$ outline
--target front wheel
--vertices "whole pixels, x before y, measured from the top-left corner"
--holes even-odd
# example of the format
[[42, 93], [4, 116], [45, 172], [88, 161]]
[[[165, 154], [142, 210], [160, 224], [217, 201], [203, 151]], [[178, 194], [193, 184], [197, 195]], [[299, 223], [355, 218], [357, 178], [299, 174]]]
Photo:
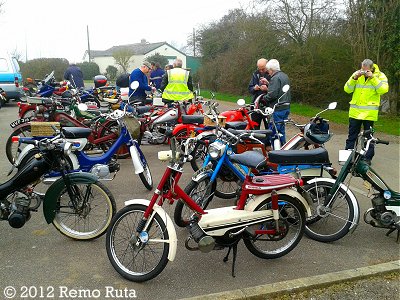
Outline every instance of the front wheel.
[[106, 248], [108, 257], [115, 270], [122, 276], [130, 281], [139, 282], [147, 281], [159, 275], [168, 263], [169, 243], [169, 234], [165, 224], [161, 217], [156, 213], [145, 230], [139, 233], [136, 232], [138, 225], [143, 219], [143, 215], [147, 207], [139, 204], [133, 204], [125, 207], [116, 214], [111, 223], [106, 236]]
[[88, 184], [81, 184], [77, 183], [70, 186], [76, 199], [71, 199], [66, 188], [62, 191], [57, 201], [56, 215], [53, 224], [57, 230], [67, 237], [78, 240], [91, 240], [99, 237], [105, 233], [116, 211], [116, 205], [114, 197], [108, 188], [100, 182]]
[[[285, 255], [295, 248], [303, 236], [305, 224], [305, 210], [301, 203], [297, 200], [286, 195], [279, 195], [279, 199], [278, 203], [279, 207], [279, 217], [278, 224], [272, 218], [267, 221], [253, 225], [247, 228], [248, 235], [244, 238], [244, 242], [249, 251], [256, 256], [265, 259], [271, 259], [278, 258]], [[258, 205], [254, 211], [267, 210], [271, 210], [271, 197]]]
[[310, 205], [312, 216], [307, 219], [305, 231], [306, 235], [312, 239], [322, 242], [333, 242], [345, 236], [349, 231], [353, 221], [355, 212], [354, 205], [350, 197], [343, 188], [339, 188], [334, 197], [328, 202], [327, 197], [334, 183], [321, 180], [316, 181], [318, 182], [306, 185], [302, 188], [308, 193], [312, 201], [312, 205]]
[[151, 173], [150, 168], [145, 157], [143, 153], [138, 145], [136, 145], [136, 149], [138, 152], [140, 160], [140, 162], [142, 166], [144, 171], [138, 174], [140, 176], [139, 177], [146, 188], [146, 189], [151, 190], [152, 190], [153, 186], [152, 174]]

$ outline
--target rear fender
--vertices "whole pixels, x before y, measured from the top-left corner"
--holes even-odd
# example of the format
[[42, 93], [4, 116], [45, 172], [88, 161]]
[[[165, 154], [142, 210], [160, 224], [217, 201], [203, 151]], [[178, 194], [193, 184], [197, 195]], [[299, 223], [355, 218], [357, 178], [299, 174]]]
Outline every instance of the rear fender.
[[189, 133], [193, 130], [194, 130], [195, 126], [190, 124], [177, 124], [174, 128], [172, 132], [173, 137], [174, 136], [181, 131], [185, 130], [188, 134]]
[[[298, 200], [303, 206], [305, 210], [306, 216], [307, 217], [311, 217], [311, 210], [308, 203], [307, 202], [301, 194], [295, 190], [287, 188], [280, 190], [276, 191], [278, 195], [286, 195], [290, 196], [290, 197]], [[259, 205], [265, 200], [272, 197], [270, 193], [267, 194], [259, 195], [254, 197], [254, 199], [249, 201], [247, 205], [245, 206], [245, 210], [252, 211], [254, 211], [258, 205]]]
[[[162, 207], [156, 204], [155, 204], [153, 208], [153, 209], [157, 215], [158, 214], [166, 225], [168, 231], [169, 239], [168, 241], [165, 241], [170, 244], [168, 256], [168, 260], [173, 261], [176, 255], [177, 247], [177, 241], [178, 241], [175, 228], [173, 223], [170, 217]], [[125, 206], [133, 205], [134, 204], [138, 204], [143, 205], [147, 207], [150, 203], [150, 201], [145, 199], [133, 199], [125, 201]]]
[[[64, 179], [61, 177], [50, 186], [45, 194], [43, 202], [43, 211], [46, 222], [49, 224], [54, 220], [56, 213], [57, 201], [59, 198], [66, 185]], [[96, 176], [89, 173], [85, 173], [71, 173], [66, 175], [66, 176], [71, 184], [89, 184], [97, 182], [98, 178]]]

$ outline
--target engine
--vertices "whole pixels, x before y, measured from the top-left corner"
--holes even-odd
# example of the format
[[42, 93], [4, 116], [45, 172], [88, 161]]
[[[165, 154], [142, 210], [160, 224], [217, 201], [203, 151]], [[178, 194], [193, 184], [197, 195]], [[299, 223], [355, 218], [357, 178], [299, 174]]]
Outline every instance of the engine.
[[11, 227], [16, 228], [21, 228], [30, 218], [30, 210], [31, 198], [27, 195], [21, 192], [16, 192], [11, 195], [7, 199], [6, 203], [2, 203], [1, 208], [0, 215], [1, 219], [8, 220]]

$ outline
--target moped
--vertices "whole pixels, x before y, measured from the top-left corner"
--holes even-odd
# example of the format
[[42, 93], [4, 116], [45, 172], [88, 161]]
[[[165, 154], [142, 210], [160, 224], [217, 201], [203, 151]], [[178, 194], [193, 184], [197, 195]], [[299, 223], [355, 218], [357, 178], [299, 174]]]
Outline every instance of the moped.
[[[387, 145], [390, 143], [373, 137], [373, 129], [367, 130], [360, 134], [355, 146], [353, 150], [339, 150], [339, 162], [344, 164], [336, 180], [327, 178], [316, 178], [304, 186], [313, 204], [312, 212], [313, 216], [308, 219], [305, 232], [311, 238], [323, 242], [330, 242], [335, 241], [354, 231], [359, 223], [360, 213], [359, 205], [355, 196], [349, 188], [351, 177], [360, 177], [365, 181], [364, 185], [369, 189], [369, 194], [371, 198], [372, 207], [364, 213], [364, 221], [374, 227], [383, 228], [388, 229], [387, 235], [397, 230], [397, 241], [399, 241], [400, 231], [400, 193], [390, 188], [376, 171], [363, 159], [371, 144], [383, 144]], [[347, 183], [344, 182], [349, 174], [351, 176]]]
[[[98, 237], [105, 233], [116, 210], [115, 200], [110, 191], [94, 175], [87, 173], [69, 173], [66, 158], [71, 152], [72, 144], [68, 142], [61, 142], [54, 140], [44, 139], [40, 141], [15, 136], [14, 141], [35, 146], [39, 150], [11, 179], [4, 183], [0, 184], [0, 219], [8, 221], [12, 228], [21, 228], [30, 218], [32, 212], [36, 212], [43, 202], [43, 212], [45, 219], [48, 224], [52, 223], [60, 233], [68, 237], [79, 240], [90, 240]], [[40, 183], [43, 176], [52, 171], [60, 172], [61, 177], [50, 185], [45, 194], [35, 192], [35, 186]], [[72, 134], [78, 138], [87, 138], [89, 132], [69, 132], [68, 129], [63, 129], [63, 135], [68, 136]]]
[[[169, 261], [173, 261], [175, 257], [177, 248], [177, 236], [172, 220], [161, 206], [166, 202], [172, 203], [176, 200], [181, 199], [193, 210], [193, 214], [188, 225], [189, 235], [184, 244], [188, 250], [199, 250], [206, 253], [216, 249], [229, 249], [224, 261], [228, 261], [228, 256], [232, 248], [233, 252], [232, 276], [236, 260], [238, 242], [243, 239], [245, 245], [251, 253], [260, 258], [268, 259], [280, 257], [292, 251], [301, 239], [305, 220], [305, 208], [302, 202], [284, 192], [301, 183], [290, 175], [278, 175], [255, 177], [246, 176], [240, 199], [236, 207], [232, 206], [208, 210], [204, 210], [188, 195], [183, 191], [179, 184], [184, 164], [188, 159], [197, 138], [189, 138], [184, 143], [183, 155], [177, 156], [175, 139], [171, 139], [171, 155], [160, 154], [158, 158], [171, 160], [151, 200], [137, 199], [125, 201], [126, 206], [115, 215], [107, 232], [106, 247], [109, 260], [118, 273], [128, 280], [139, 282], [149, 280], [160, 274]], [[249, 159], [246, 164], [250, 167], [255, 167], [264, 162]]]

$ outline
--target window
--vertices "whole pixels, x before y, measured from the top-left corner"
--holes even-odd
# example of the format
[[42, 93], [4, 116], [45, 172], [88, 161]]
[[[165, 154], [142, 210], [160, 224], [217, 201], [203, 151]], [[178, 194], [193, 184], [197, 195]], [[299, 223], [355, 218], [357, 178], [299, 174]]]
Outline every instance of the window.
[[0, 72], [8, 72], [8, 64], [6, 59], [2, 58], [0, 58]]
[[20, 68], [17, 60], [13, 57], [12, 60], [15, 67], [15, 70], [17, 73], [20, 72]]

